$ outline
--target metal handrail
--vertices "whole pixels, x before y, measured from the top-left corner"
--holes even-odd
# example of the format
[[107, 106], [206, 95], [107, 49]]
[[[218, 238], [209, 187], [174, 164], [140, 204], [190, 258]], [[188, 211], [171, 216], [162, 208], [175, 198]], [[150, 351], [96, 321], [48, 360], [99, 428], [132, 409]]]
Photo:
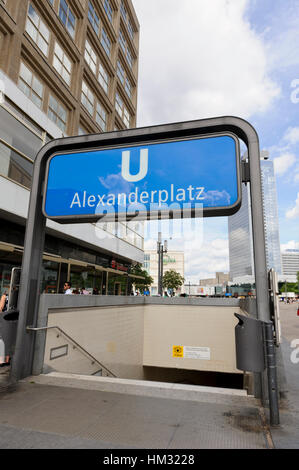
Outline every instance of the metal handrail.
[[97, 363], [110, 374], [114, 377], [116, 378], [117, 376], [105, 366], [97, 359], [93, 356], [87, 351], [78, 343], [63, 330], [58, 326], [38, 327], [33, 327], [27, 326], [26, 329], [28, 331], [39, 331], [52, 329], [56, 329], [60, 331], [66, 338], [74, 344], [80, 349], [82, 350], [84, 354], [88, 355], [91, 359]]

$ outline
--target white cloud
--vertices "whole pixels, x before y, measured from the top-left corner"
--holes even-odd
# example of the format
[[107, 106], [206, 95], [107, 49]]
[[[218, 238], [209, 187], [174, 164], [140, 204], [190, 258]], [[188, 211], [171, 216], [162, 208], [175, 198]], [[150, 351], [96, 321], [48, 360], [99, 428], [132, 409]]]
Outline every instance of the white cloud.
[[292, 240], [284, 244], [281, 244], [281, 251], [283, 252], [288, 249], [299, 249], [299, 241]]
[[286, 141], [290, 144], [293, 145], [299, 142], [299, 127], [292, 127], [288, 128], [283, 138]]
[[207, 242], [199, 248], [195, 240], [185, 253], [185, 277], [188, 281], [197, 279], [198, 284], [199, 279], [210, 278], [214, 278], [216, 272], [228, 272], [229, 268], [229, 253], [228, 240], [222, 239], [217, 239]]
[[[200, 279], [209, 278], [214, 278], [216, 272], [229, 272], [229, 254], [228, 239], [218, 238], [212, 239], [213, 234], [204, 229], [204, 237], [190, 232], [189, 233], [185, 233], [183, 238], [176, 238], [168, 241], [168, 249], [171, 251], [184, 251], [185, 273], [186, 282], [193, 282], [198, 283]], [[145, 250], [156, 249], [156, 239], [147, 239], [144, 245]]]
[[134, 4], [140, 23], [140, 52], [138, 125], [147, 125], [208, 117], [220, 115], [237, 115], [247, 118], [254, 113], [266, 111], [280, 92], [278, 87], [268, 76], [268, 68], [264, 44], [244, 18], [248, 0], [212, 0], [187, 0], [134, 0]]
[[273, 159], [274, 165], [274, 170], [276, 175], [279, 176], [283, 175], [295, 162], [296, 160], [296, 156], [292, 153], [284, 153], [284, 154], [278, 157]]
[[295, 206], [291, 209], [286, 212], [286, 218], [290, 219], [298, 217], [299, 219], [299, 191], [297, 194], [297, 198], [295, 204]]

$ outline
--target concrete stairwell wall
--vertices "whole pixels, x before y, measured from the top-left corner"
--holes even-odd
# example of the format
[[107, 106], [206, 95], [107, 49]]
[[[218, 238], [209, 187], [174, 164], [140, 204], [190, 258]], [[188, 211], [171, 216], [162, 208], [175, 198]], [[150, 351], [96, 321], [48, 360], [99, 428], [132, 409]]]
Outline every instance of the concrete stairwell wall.
[[[236, 368], [234, 328], [237, 322], [233, 312], [241, 312], [238, 299], [217, 299], [165, 298], [106, 296], [69, 296], [42, 294], [40, 303], [38, 327], [58, 326], [94, 357], [108, 368], [119, 378], [144, 379], [143, 366], [163, 367], [180, 369], [221, 372], [241, 374]], [[83, 360], [78, 353], [59, 356], [59, 350], [55, 349], [64, 342], [60, 336], [58, 340], [52, 330], [41, 330], [36, 333], [36, 344], [33, 373], [37, 375], [43, 371], [54, 370], [65, 372], [75, 372], [78, 365], [78, 373], [82, 373], [84, 368]], [[176, 354], [174, 346], [183, 347], [181, 354]], [[86, 374], [94, 373], [87, 367]], [[97, 370], [95, 365], [92, 370]]]

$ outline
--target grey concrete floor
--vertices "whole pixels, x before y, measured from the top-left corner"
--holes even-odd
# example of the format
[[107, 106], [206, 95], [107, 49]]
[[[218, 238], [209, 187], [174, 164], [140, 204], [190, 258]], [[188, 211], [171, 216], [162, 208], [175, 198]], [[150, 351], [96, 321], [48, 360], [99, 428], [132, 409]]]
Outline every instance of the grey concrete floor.
[[263, 421], [262, 410], [256, 401], [246, 397], [225, 395], [205, 391], [190, 400], [190, 390], [188, 395], [188, 386], [183, 387], [189, 397], [185, 400], [181, 389], [178, 395], [160, 397], [158, 392], [151, 396], [144, 396], [141, 391], [135, 393], [112, 391], [95, 389], [93, 385], [81, 387], [71, 386], [67, 383], [59, 386], [48, 383], [40, 376], [41, 383], [34, 379], [18, 383], [16, 390], [8, 393], [1, 385], [6, 380], [7, 370], [1, 367], [0, 374], [0, 448], [5, 449], [251, 449], [265, 449], [274, 447], [282, 449], [299, 448], [299, 363], [291, 362], [291, 342], [299, 337], [299, 319], [296, 315], [297, 305], [281, 305], [281, 317], [283, 341], [281, 348], [287, 382], [280, 410], [280, 426], [271, 428], [271, 436]]
[[[272, 438], [276, 449], [299, 449], [299, 316], [296, 315], [298, 304], [280, 304], [280, 312], [282, 335], [283, 340], [281, 346], [282, 358], [285, 372], [286, 384], [284, 395], [280, 405], [280, 426], [271, 428]], [[297, 347], [292, 347], [292, 341], [297, 340]]]
[[203, 401], [183, 400], [83, 389], [24, 382], [18, 384], [16, 392], [3, 394], [0, 399], [0, 448], [26, 448], [60, 448], [135, 449], [263, 449], [269, 447], [263, 429], [258, 407], [252, 405], [249, 400], [247, 407], [244, 400], [238, 406], [238, 396], [229, 403], [229, 396], [225, 396], [222, 404], [219, 395], [213, 401], [213, 394], [204, 393]]

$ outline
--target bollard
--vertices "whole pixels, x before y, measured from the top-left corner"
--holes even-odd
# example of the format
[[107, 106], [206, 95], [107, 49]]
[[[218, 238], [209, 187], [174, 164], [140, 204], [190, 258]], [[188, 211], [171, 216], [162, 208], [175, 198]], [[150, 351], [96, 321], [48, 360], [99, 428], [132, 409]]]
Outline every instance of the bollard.
[[273, 332], [273, 326], [272, 322], [263, 322], [264, 326], [264, 334], [266, 354], [267, 369], [268, 387], [269, 398], [270, 420], [270, 425], [279, 425], [279, 406], [277, 381], [276, 360], [274, 341]]

